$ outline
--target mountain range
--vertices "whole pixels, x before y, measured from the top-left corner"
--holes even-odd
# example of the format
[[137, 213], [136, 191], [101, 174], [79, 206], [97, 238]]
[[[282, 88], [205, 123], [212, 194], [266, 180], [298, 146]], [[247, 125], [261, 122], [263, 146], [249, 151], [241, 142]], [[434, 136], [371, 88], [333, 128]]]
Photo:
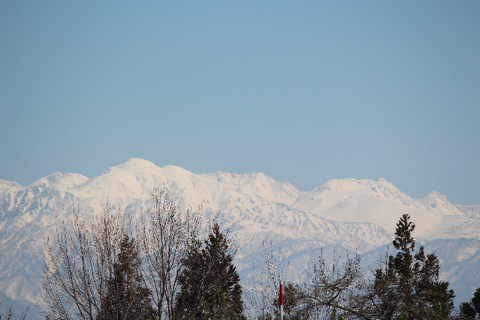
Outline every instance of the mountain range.
[[426, 252], [435, 252], [441, 261], [441, 276], [456, 292], [456, 303], [469, 300], [476, 288], [480, 286], [480, 205], [462, 205], [451, 203], [446, 196], [434, 191], [419, 199], [413, 199], [384, 179], [374, 180], [340, 179], [331, 180], [310, 191], [302, 191], [287, 182], [281, 183], [262, 173], [239, 174], [222, 172], [203, 174], [195, 174], [176, 166], [159, 167], [148, 161], [140, 159], [131, 159], [125, 163], [110, 168], [98, 176], [90, 179], [80, 174], [70, 173], [55, 173], [43, 178], [28, 186], [22, 186], [15, 182], [0, 180], [0, 299], [20, 306], [27, 302], [35, 304], [42, 276], [43, 252], [46, 237], [53, 232], [58, 222], [63, 220], [77, 207], [93, 214], [100, 211], [104, 202], [108, 200], [135, 217], [142, 209], [147, 207], [152, 187], [167, 187], [172, 196], [186, 206], [203, 206], [205, 220], [219, 216], [224, 228], [229, 228], [239, 247], [235, 262], [242, 277], [248, 277], [254, 264], [261, 264], [260, 248], [266, 243], [281, 250], [282, 255], [300, 275], [324, 249], [334, 248], [361, 254], [364, 267], [372, 269], [391, 243], [396, 222], [403, 213], [409, 214], [416, 227], [413, 235], [418, 242], [425, 246]]

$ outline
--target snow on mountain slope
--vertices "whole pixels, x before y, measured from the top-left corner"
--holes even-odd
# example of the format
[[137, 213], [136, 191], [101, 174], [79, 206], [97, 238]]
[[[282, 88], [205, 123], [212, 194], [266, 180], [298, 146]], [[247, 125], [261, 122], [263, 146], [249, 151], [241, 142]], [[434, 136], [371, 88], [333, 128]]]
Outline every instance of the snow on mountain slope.
[[[101, 210], [101, 203], [107, 201], [125, 208], [134, 213], [147, 206], [152, 187], [167, 187], [174, 198], [180, 199], [184, 204], [203, 204], [207, 215], [211, 216], [228, 211], [223, 218], [224, 223], [232, 226], [241, 219], [252, 222], [261, 221], [262, 227], [268, 226], [275, 215], [276, 204], [256, 195], [256, 190], [264, 186], [270, 186], [272, 190], [267, 189], [262, 193], [265, 197], [270, 196], [278, 199], [279, 195], [298, 191], [290, 185], [285, 185], [286, 190], [282, 190], [282, 184], [262, 174], [231, 175], [228, 184], [212, 180], [212, 175], [196, 175], [179, 167], [171, 166], [160, 168], [150, 162], [140, 159], [132, 159], [123, 164], [110, 168], [99, 176], [89, 179], [81, 175], [56, 173], [41, 179], [25, 188], [13, 182], [2, 181], [2, 192], [0, 201], [0, 288], [12, 298], [23, 298], [34, 302], [33, 290], [31, 284], [38, 287], [41, 275], [42, 255], [45, 238], [53, 229], [57, 222], [64, 219], [76, 206], [93, 213]], [[246, 229], [237, 223], [237, 233], [242, 234]], [[285, 197], [291, 202], [295, 194]], [[294, 219], [284, 224], [292, 225], [296, 220]], [[242, 188], [251, 192], [243, 195]], [[289, 228], [284, 229], [292, 233]]]
[[293, 202], [301, 192], [289, 183], [282, 184], [261, 173], [256, 173], [239, 175], [219, 172], [210, 174], [197, 175], [179, 167], [173, 166], [158, 167], [148, 161], [140, 159], [131, 159], [125, 163], [111, 168], [99, 176], [90, 180], [72, 192], [76, 197], [87, 198], [101, 194], [110, 199], [127, 199], [131, 200], [150, 197], [152, 187], [167, 187], [171, 193], [180, 197], [185, 203], [198, 204], [202, 203], [213, 209], [217, 209], [218, 205], [227, 201], [234, 195], [247, 195], [265, 198], [271, 201], [282, 203]]
[[422, 207], [430, 211], [435, 212], [439, 214], [451, 216], [451, 215], [458, 216], [463, 216], [462, 212], [453, 204], [449, 201], [447, 197], [443, 195], [436, 191], [432, 191], [427, 195], [419, 200], [418, 202], [421, 203]]
[[306, 211], [317, 213], [328, 210], [336, 204], [345, 200], [354, 195], [361, 195], [365, 197], [376, 198], [389, 201], [403, 205], [408, 207], [419, 208], [415, 201], [410, 198], [389, 182], [381, 178], [377, 181], [364, 179], [364, 180], [350, 179], [338, 179], [330, 180], [321, 186], [308, 192], [305, 192], [302, 196], [298, 198], [296, 202], [293, 206], [300, 207]]
[[293, 208], [314, 213], [327, 219], [350, 222], [356, 222], [365, 221], [377, 224], [393, 234], [396, 220], [403, 214], [409, 214], [416, 225], [415, 237], [430, 239], [445, 238], [455, 238], [460, 236], [473, 237], [480, 237], [480, 220], [464, 213], [444, 196], [435, 191], [418, 200], [410, 198], [393, 185], [382, 178], [377, 181], [369, 180], [345, 179], [341, 180], [331, 180], [320, 187], [303, 194], [292, 204]]
[[20, 184], [14, 181], [9, 181], [0, 179], [0, 195], [4, 193], [9, 193], [17, 191], [23, 188]]
[[455, 292], [456, 296], [455, 300], [457, 304], [468, 301], [472, 298], [475, 291], [480, 285], [480, 240], [474, 239], [459, 238], [451, 240], [435, 240], [425, 244], [425, 248], [431, 252], [435, 251], [441, 262], [440, 276], [448, 281]]
[[[404, 213], [414, 214], [420, 207], [414, 200], [407, 196], [394, 186], [382, 178], [377, 181], [367, 180], [346, 179], [340, 180], [338, 179], [329, 181], [320, 187], [305, 193], [299, 197], [292, 207], [302, 210], [315, 213], [327, 219], [352, 222], [368, 221], [380, 225], [392, 233], [396, 225], [391, 223]], [[431, 221], [435, 217], [431, 214], [427, 219]], [[419, 219], [414, 219], [418, 225]]]
[[384, 179], [372, 180], [341, 179], [329, 181], [320, 187], [307, 192], [301, 191], [289, 183], [280, 183], [262, 173], [237, 174], [222, 172], [203, 174], [195, 174], [175, 166], [159, 167], [148, 161], [140, 159], [131, 159], [124, 163], [110, 168], [98, 176], [90, 179], [79, 174], [52, 174], [26, 187], [22, 187], [18, 183], [0, 180], [0, 290], [11, 298], [35, 301], [34, 293], [40, 286], [43, 247], [46, 236], [51, 233], [57, 223], [66, 218], [75, 206], [93, 214], [101, 210], [101, 204], [107, 200], [135, 215], [142, 209], [148, 208], [151, 189], [155, 187], [168, 187], [172, 197], [187, 205], [202, 205], [207, 219], [218, 216], [236, 238], [240, 248], [236, 261], [238, 268], [243, 274], [248, 273], [253, 262], [259, 259], [259, 248], [265, 241], [282, 247], [282, 251], [299, 270], [325, 246], [336, 246], [361, 253], [373, 250], [390, 242], [398, 218], [404, 213], [409, 213], [417, 226], [415, 237], [430, 239], [455, 239], [461, 237], [480, 238], [480, 206], [464, 206], [451, 204], [446, 197], [434, 192], [418, 200], [412, 199]]
[[233, 190], [242, 194], [247, 194], [253, 196], [259, 196], [273, 202], [283, 203], [284, 204], [289, 205], [295, 201], [299, 197], [302, 192], [288, 182], [284, 183], [280, 183], [273, 179], [262, 173], [234, 174], [223, 172], [216, 172], [218, 173], [205, 174], [201, 175], [210, 181], [215, 181], [220, 183]]
[[455, 204], [456, 208], [468, 217], [475, 218], [480, 218], [480, 205], [463, 205]]

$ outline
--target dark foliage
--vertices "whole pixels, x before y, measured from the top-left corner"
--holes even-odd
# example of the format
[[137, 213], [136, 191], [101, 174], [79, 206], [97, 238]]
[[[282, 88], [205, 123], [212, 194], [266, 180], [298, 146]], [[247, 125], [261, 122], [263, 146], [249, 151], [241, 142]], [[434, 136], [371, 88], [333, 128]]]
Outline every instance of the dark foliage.
[[[454, 292], [448, 289], [448, 283], [439, 279], [439, 261], [435, 254], [425, 254], [423, 246], [415, 252], [415, 241], [412, 235], [415, 226], [409, 219], [409, 215], [403, 215], [397, 224], [393, 244], [397, 252], [395, 256], [389, 256], [384, 264], [375, 271], [375, 278], [371, 281], [367, 280], [360, 266], [360, 260], [359, 256], [347, 257], [344, 261], [335, 255], [333, 261], [326, 261], [321, 254], [319, 259], [308, 272], [307, 280], [303, 286], [295, 285], [286, 285], [285, 302], [284, 307], [286, 319], [386, 319], [390, 320], [437, 319], [450, 319], [453, 307]], [[287, 290], [290, 290], [291, 297], [288, 297]]]
[[[308, 307], [305, 302], [305, 295], [302, 289], [298, 284], [294, 284], [289, 282], [283, 286], [284, 293], [283, 298], [283, 304], [284, 320], [299, 320], [307, 318], [309, 312]], [[278, 297], [275, 301], [275, 305], [279, 305]]]
[[107, 294], [102, 301], [102, 307], [96, 319], [101, 320], [116, 320], [139, 319], [151, 319], [154, 315], [154, 311], [151, 305], [150, 298], [150, 290], [144, 286], [140, 270], [141, 262], [139, 258], [139, 254], [133, 239], [129, 239], [128, 235], [124, 235], [120, 247], [120, 251], [117, 257], [117, 261], [114, 265], [113, 275], [107, 284], [108, 288]]
[[208, 237], [203, 243], [197, 242], [191, 246], [187, 258], [183, 260], [184, 270], [180, 278], [181, 289], [177, 299], [175, 313], [176, 319], [244, 319], [243, 310], [242, 289], [239, 283], [239, 277], [235, 267], [232, 263], [234, 252], [227, 234], [221, 232], [219, 224], [215, 221], [211, 227]]
[[290, 283], [286, 283], [284, 287], [284, 297], [283, 302], [284, 318], [287, 320], [296, 320], [305, 319], [308, 313], [308, 310], [306, 310], [306, 307], [302, 300], [303, 296], [303, 293], [301, 289], [298, 285]]
[[480, 319], [480, 288], [477, 288], [472, 299], [471, 299], [470, 303], [466, 302], [464, 302], [460, 305], [458, 313], [458, 319], [463, 320], [473, 320], [477, 318], [477, 314], [478, 315]]
[[439, 280], [439, 261], [434, 253], [426, 255], [423, 246], [414, 254], [415, 243], [412, 233], [415, 227], [406, 213], [400, 218], [396, 228], [393, 244], [397, 252], [396, 256], [389, 256], [386, 265], [377, 269], [375, 273], [375, 279], [373, 285], [373, 295], [376, 305], [376, 312], [381, 319], [448, 319], [453, 307], [453, 301], [454, 295], [453, 291], [448, 289], [448, 282]]
[[458, 319], [463, 320], [474, 320], [476, 316], [476, 312], [475, 310], [470, 303], [464, 302], [460, 305], [460, 307]]
[[476, 314], [480, 315], [480, 288], [477, 288], [472, 299], [471, 300], [471, 306], [475, 309], [476, 313]]

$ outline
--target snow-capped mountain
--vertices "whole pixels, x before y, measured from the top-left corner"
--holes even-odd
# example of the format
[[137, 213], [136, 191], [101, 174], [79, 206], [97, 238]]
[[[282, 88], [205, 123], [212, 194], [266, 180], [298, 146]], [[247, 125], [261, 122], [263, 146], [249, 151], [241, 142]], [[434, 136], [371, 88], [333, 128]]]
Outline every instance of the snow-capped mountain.
[[395, 228], [395, 221], [404, 213], [410, 214], [416, 225], [414, 236], [431, 240], [440, 238], [445, 239], [463, 237], [480, 237], [480, 222], [478, 213], [469, 215], [461, 211], [460, 206], [450, 203], [446, 197], [435, 191], [418, 200], [410, 198], [393, 185], [382, 178], [377, 181], [367, 180], [344, 179], [342, 180], [331, 180], [319, 187], [311, 191], [303, 193], [292, 205], [293, 208], [317, 214], [326, 219], [355, 222], [365, 221], [374, 223], [384, 228], [392, 234]]
[[[480, 241], [480, 206], [464, 206], [451, 203], [447, 198], [437, 192], [433, 192], [420, 199], [412, 199], [384, 179], [372, 180], [341, 179], [331, 180], [316, 189], [307, 192], [301, 191], [287, 182], [280, 183], [262, 173], [237, 174], [222, 172], [203, 174], [194, 174], [182, 168], [171, 166], [159, 167], [148, 161], [140, 159], [133, 159], [109, 169], [100, 175], [91, 179], [79, 174], [65, 173], [55, 173], [24, 187], [15, 182], [0, 180], [0, 292], [13, 299], [22, 299], [33, 302], [40, 285], [44, 241], [60, 220], [64, 219], [76, 206], [93, 213], [99, 211], [106, 200], [123, 208], [134, 215], [147, 206], [152, 187], [167, 187], [171, 193], [185, 205], [202, 205], [207, 219], [218, 215], [236, 238], [240, 248], [237, 258], [237, 268], [246, 275], [251, 268], [252, 262], [259, 262], [258, 248], [266, 241], [282, 249], [282, 254], [300, 269], [316, 256], [322, 247], [335, 246], [367, 255], [390, 243], [396, 222], [403, 213], [409, 213], [416, 226], [415, 237], [424, 243], [435, 243], [434, 247], [439, 256], [445, 256], [444, 265], [455, 265], [442, 274], [447, 280], [453, 280], [456, 286], [462, 286], [461, 279], [468, 279], [469, 270], [466, 266], [477, 261], [480, 254], [480, 245], [468, 245], [469, 259], [448, 253], [461, 250], [465, 243], [457, 239], [475, 239], [467, 241]], [[480, 279], [477, 271], [475, 279], [469, 281], [469, 286], [480, 286]], [[470, 298], [472, 291], [465, 293], [464, 301]]]

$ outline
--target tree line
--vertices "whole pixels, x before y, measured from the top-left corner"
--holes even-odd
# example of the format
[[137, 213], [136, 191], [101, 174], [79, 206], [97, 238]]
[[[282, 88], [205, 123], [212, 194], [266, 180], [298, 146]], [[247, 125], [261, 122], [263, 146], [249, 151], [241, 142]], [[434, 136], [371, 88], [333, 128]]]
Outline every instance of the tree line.
[[87, 319], [91, 320], [156, 319], [243, 319], [242, 289], [239, 283], [239, 276], [232, 262], [236, 251], [227, 231], [221, 231], [218, 220], [212, 221], [208, 227], [208, 235], [205, 239], [200, 236], [202, 214], [201, 209], [185, 209], [177, 202], [171, 199], [166, 189], [153, 189], [150, 209], [142, 213], [134, 227], [130, 215], [115, 209], [107, 202], [100, 213], [88, 214], [77, 209], [73, 211], [68, 221], [62, 221], [46, 244], [42, 282], [43, 310], [46, 319]]
[[[448, 283], [439, 279], [440, 263], [434, 253], [426, 254], [422, 246], [415, 252], [415, 242], [412, 233], [415, 226], [408, 215], [403, 215], [397, 223], [393, 245], [396, 250], [396, 255], [389, 255], [375, 270], [372, 279], [368, 278], [360, 265], [360, 257], [356, 255], [352, 257], [347, 256], [344, 262], [334, 256], [333, 261], [328, 261], [321, 255], [308, 272], [307, 280], [301, 284], [286, 282], [285, 287], [285, 297], [289, 296], [284, 303], [285, 319], [361, 319], [365, 320], [382, 319], [453, 319], [454, 303], [453, 305], [454, 291], [448, 288]], [[273, 319], [277, 317], [275, 309], [265, 313], [261, 319]]]
[[264, 253], [265, 266], [263, 274], [256, 276], [264, 290], [253, 298], [253, 305], [259, 320], [268, 320], [279, 319], [278, 299], [271, 299], [272, 293], [278, 291], [279, 282], [284, 283], [284, 303], [283, 307], [285, 320], [318, 319], [342, 320], [346, 319], [379, 320], [412, 320], [419, 319], [480, 320], [480, 287], [475, 292], [471, 302], [463, 302], [458, 309], [454, 308], [454, 291], [449, 288], [449, 283], [439, 278], [440, 262], [434, 253], [426, 253], [423, 246], [415, 250], [416, 243], [412, 235], [416, 225], [410, 220], [410, 215], [403, 214], [397, 223], [392, 244], [396, 251], [394, 255], [386, 255], [374, 271], [371, 277], [361, 268], [359, 255], [342, 257], [334, 252], [333, 257], [329, 261], [322, 253], [308, 271], [305, 281], [288, 282], [280, 267], [281, 263], [274, 256], [270, 247]]
[[[97, 320], [116, 319], [252, 319], [265, 320], [278, 318], [278, 286], [282, 277], [272, 255], [265, 254], [264, 277], [259, 277], [245, 292], [233, 261], [236, 251], [236, 246], [228, 231], [222, 230], [219, 220], [211, 220], [206, 233], [202, 233], [202, 209], [183, 208], [180, 203], [171, 199], [167, 189], [153, 189], [151, 200], [151, 208], [142, 213], [134, 226], [130, 215], [116, 210], [107, 202], [100, 213], [88, 214], [77, 209], [73, 211], [69, 220], [60, 223], [51, 239], [46, 242], [42, 285], [43, 311], [46, 319], [82, 319]], [[470, 303], [465, 303], [455, 312], [453, 302], [454, 294], [448, 283], [439, 279], [440, 262], [434, 253], [425, 254], [423, 246], [415, 251], [415, 241], [412, 235], [415, 226], [408, 215], [403, 215], [397, 223], [393, 244], [397, 254], [385, 257], [370, 278], [361, 268], [359, 255], [343, 259], [335, 257], [329, 262], [322, 254], [308, 271], [304, 282], [284, 282], [284, 320], [309, 319], [473, 319], [480, 314], [480, 287]]]

